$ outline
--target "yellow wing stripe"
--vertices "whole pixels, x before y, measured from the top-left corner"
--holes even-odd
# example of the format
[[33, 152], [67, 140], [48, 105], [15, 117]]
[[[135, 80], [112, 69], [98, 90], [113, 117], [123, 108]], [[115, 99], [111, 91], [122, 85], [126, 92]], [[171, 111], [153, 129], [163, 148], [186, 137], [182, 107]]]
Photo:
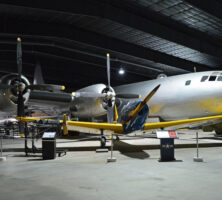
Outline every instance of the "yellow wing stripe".
[[152, 123], [146, 123], [144, 127], [144, 130], [149, 130], [154, 129], [165, 128], [167, 127], [180, 125], [184, 124], [188, 124], [198, 122], [212, 120], [217, 120], [215, 119], [222, 120], [222, 115], [218, 115], [218, 116], [205, 117], [199, 118], [188, 119], [175, 121], [164, 122]]

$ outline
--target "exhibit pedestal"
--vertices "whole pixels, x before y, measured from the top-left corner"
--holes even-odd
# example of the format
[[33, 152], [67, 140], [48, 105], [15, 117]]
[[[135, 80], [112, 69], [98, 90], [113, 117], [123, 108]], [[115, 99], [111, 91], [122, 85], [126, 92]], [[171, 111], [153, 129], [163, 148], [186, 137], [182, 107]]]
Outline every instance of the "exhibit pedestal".
[[96, 153], [102, 153], [110, 151], [107, 149], [109, 148], [98, 148], [97, 150], [96, 148]]
[[203, 162], [203, 158], [198, 157], [194, 157], [193, 160], [195, 162]]
[[108, 157], [107, 160], [107, 162], [116, 162], [117, 159], [114, 157]]
[[174, 161], [176, 160], [174, 156], [174, 139], [178, 139], [178, 136], [176, 131], [169, 131], [159, 130], [155, 133], [157, 133], [157, 138], [161, 139], [160, 140], [160, 157], [159, 162], [165, 162]]

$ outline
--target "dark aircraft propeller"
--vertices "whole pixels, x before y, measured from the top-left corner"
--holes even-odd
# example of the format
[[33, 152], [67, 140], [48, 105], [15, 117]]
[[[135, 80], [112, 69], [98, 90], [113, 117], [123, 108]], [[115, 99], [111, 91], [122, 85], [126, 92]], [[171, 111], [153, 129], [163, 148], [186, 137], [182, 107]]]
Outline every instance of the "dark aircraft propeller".
[[[18, 96], [13, 99], [13, 102], [17, 103], [17, 116], [19, 117], [23, 117], [25, 113], [24, 112], [25, 107], [24, 103], [25, 99], [23, 96], [28, 90], [35, 90], [58, 91], [66, 89], [63, 87], [65, 86], [46, 84], [41, 84], [27, 85], [23, 83], [22, 76], [22, 50], [21, 39], [19, 36], [17, 39], [17, 64], [18, 80], [15, 81], [13, 85], [0, 84], [0, 89], [12, 89], [16, 96]], [[20, 122], [19, 123], [19, 128], [20, 134], [23, 133], [24, 129], [24, 125]]]

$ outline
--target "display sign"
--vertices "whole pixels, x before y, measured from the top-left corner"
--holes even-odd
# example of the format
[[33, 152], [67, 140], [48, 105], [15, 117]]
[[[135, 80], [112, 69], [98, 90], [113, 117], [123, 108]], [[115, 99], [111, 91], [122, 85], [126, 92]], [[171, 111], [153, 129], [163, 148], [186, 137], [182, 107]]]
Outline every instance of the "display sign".
[[44, 132], [42, 138], [55, 138], [56, 134], [56, 132]]
[[156, 131], [157, 137], [158, 138], [162, 139], [163, 138], [175, 138], [173, 139], [178, 138], [177, 131]]

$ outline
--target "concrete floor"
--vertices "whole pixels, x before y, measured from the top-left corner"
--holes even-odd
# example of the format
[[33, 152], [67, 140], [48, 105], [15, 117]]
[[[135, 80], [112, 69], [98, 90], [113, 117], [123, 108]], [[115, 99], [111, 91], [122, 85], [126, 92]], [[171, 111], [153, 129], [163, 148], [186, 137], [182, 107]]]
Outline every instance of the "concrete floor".
[[129, 200], [134, 199], [165, 199], [179, 199], [181, 200], [186, 199], [217, 200], [221, 199], [221, 186], [222, 174], [221, 170], [222, 162], [222, 147], [215, 147], [211, 148], [200, 148], [200, 155], [204, 158], [205, 162], [201, 163], [192, 162], [195, 155], [195, 149], [175, 149], [175, 158], [182, 162], [158, 162], [159, 154], [159, 150], [149, 150], [131, 153], [120, 153], [115, 150], [114, 155], [117, 159], [117, 163], [106, 163], [106, 160], [110, 153], [96, 153], [92, 151], [78, 152], [68, 152], [66, 156], [57, 158], [54, 160], [43, 161], [39, 156], [25, 157], [23, 153], [14, 153], [6, 152], [3, 154], [7, 156], [7, 161], [0, 163], [0, 200], [9, 200], [38, 200], [51, 199], [55, 200], [76, 199], [80, 200], [85, 199], [95, 200], [102, 199], [111, 199], [109, 200], [125, 199]]

